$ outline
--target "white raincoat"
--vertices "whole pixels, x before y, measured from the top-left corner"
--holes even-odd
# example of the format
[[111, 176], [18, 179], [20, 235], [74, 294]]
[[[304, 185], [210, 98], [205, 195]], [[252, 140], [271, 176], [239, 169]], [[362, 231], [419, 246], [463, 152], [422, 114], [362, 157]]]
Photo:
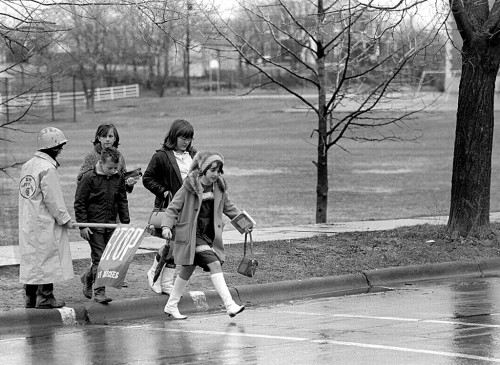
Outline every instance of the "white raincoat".
[[74, 275], [67, 228], [64, 226], [71, 218], [67, 210], [62, 193], [59, 174], [56, 169], [58, 163], [46, 153], [38, 151], [35, 156], [23, 165], [20, 176], [19, 193], [19, 241], [20, 263], [20, 282], [26, 284], [47, 284], [71, 279]]

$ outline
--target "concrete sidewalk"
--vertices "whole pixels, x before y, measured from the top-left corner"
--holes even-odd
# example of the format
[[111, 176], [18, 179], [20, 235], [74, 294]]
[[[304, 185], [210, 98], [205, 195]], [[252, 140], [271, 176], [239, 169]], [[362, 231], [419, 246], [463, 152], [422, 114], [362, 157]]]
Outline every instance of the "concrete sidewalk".
[[[448, 262], [436, 264], [369, 270], [354, 274], [252, 285], [243, 285], [229, 288], [235, 300], [248, 306], [253, 306], [290, 300], [336, 296], [351, 293], [367, 293], [382, 287], [427, 279], [438, 279], [462, 276], [481, 277], [485, 275], [500, 275], [500, 258], [478, 262]], [[105, 305], [89, 301], [70, 307], [50, 310], [28, 309], [14, 309], [0, 312], [0, 334], [19, 331], [35, 326], [97, 324], [104, 324], [116, 321], [143, 318], [165, 318], [162, 309], [166, 301], [166, 295], [154, 295], [156, 296], [117, 300]], [[448, 217], [419, 217], [421, 218], [372, 221], [346, 222], [341, 223], [255, 229], [253, 233], [254, 241], [269, 241], [311, 237], [318, 235], [332, 235], [343, 232], [390, 230], [398, 227], [425, 224], [446, 224]], [[180, 311], [185, 314], [210, 311], [223, 310], [222, 300], [214, 290], [203, 292], [194, 290], [184, 294], [179, 305]], [[5, 247], [0, 247], [1, 266], [19, 265], [16, 247]], [[164, 242], [160, 239], [147, 236], [137, 254], [155, 252]], [[71, 242], [73, 259], [89, 258], [90, 254], [87, 242]], [[241, 243], [243, 237], [236, 231], [226, 231], [223, 237], [226, 244]], [[500, 212], [490, 214], [491, 222], [500, 222]]]
[[[284, 227], [278, 227], [262, 228], [256, 227], [252, 234], [254, 242], [259, 242], [305, 238], [320, 235], [332, 235], [345, 232], [374, 231], [388, 230], [405, 226], [411, 226], [425, 224], [442, 225], [447, 223], [448, 216], [431, 216], [427, 217], [407, 218], [402, 219], [358, 221], [350, 222], [341, 222], [329, 224], [319, 224], [303, 225]], [[19, 265], [19, 253], [18, 246], [0, 246], [0, 266]], [[75, 241], [70, 243], [73, 260], [90, 258], [90, 247], [86, 241]], [[146, 236], [136, 254], [142, 254], [155, 252], [164, 244], [163, 240], [150, 236]], [[223, 240], [224, 244], [242, 243], [243, 237], [237, 230], [223, 231]], [[500, 222], [500, 212], [494, 212], [490, 213], [490, 222]]]
[[[393, 229], [399, 227], [426, 224], [436, 224], [434, 225], [446, 224], [447, 220], [447, 216], [433, 216], [429, 217], [423, 217], [403, 219], [362, 221], [352, 222], [341, 222], [329, 224], [318, 224], [283, 227], [260, 228], [256, 227], [252, 234], [254, 242], [261, 242], [279, 240], [286, 240], [304, 238], [320, 235], [332, 235], [344, 232], [369, 231], [376, 231]], [[19, 253], [18, 246], [0, 246], [0, 266], [19, 265]], [[90, 257], [90, 249], [87, 241], [75, 241], [70, 243], [72, 255], [72, 259], [82, 259]], [[141, 254], [155, 252], [164, 244], [164, 241], [154, 237], [146, 236], [136, 254]], [[237, 230], [223, 231], [223, 240], [224, 244], [242, 243], [243, 237]], [[500, 212], [490, 214], [491, 222], [500, 221]]]

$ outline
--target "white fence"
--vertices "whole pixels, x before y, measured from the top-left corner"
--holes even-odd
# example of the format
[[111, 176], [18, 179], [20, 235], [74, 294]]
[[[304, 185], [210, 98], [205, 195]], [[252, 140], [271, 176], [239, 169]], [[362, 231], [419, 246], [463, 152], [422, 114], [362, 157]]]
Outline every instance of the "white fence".
[[[85, 103], [85, 94], [82, 90], [77, 92], [64, 92], [66, 93], [56, 92], [52, 93], [48, 92], [33, 93], [17, 95], [10, 95], [0, 94], [0, 113], [6, 106], [10, 110], [22, 109], [29, 107], [47, 107], [51, 105], [55, 105], [72, 104], [74, 100], [77, 103]], [[94, 91], [94, 102], [134, 97], [139, 97], [139, 84], [134, 84], [132, 85], [126, 85], [103, 88], [96, 88]]]

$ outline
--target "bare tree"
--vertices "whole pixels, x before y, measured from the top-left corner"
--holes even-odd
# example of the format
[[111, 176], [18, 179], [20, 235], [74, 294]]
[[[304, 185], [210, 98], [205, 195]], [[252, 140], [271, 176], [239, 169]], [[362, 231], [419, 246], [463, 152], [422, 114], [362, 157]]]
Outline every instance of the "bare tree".
[[448, 230], [453, 236], [482, 236], [489, 232], [491, 167], [494, 121], [494, 100], [495, 84], [500, 62], [500, 1], [450, 0], [451, 10], [463, 42], [461, 51], [462, 69], [459, 90], [452, 179], [451, 201]]
[[146, 41], [157, 51], [163, 47], [163, 51], [170, 59], [178, 54], [182, 54], [182, 62], [183, 66], [182, 70], [187, 94], [191, 94], [191, 55], [200, 50], [200, 45], [204, 44], [213, 37], [214, 31], [210, 23], [205, 18], [204, 14], [213, 14], [217, 9], [211, 8], [208, 4], [203, 1], [197, 0], [174, 0], [166, 2], [163, 0], [142, 0], [129, 3], [135, 10], [139, 10], [145, 20], [149, 20], [150, 24], [157, 28], [157, 32], [151, 32], [152, 38]]
[[75, 77], [81, 82], [88, 109], [94, 109], [94, 95], [100, 76], [106, 72], [106, 67], [114, 67], [116, 58], [115, 56], [117, 40], [116, 32], [111, 31], [114, 22], [119, 20], [111, 7], [97, 3], [90, 5], [85, 1], [75, 1], [68, 5], [60, 5], [59, 20], [68, 30], [62, 34], [60, 43], [71, 60], [71, 69], [66, 72]]
[[[390, 102], [391, 96], [398, 90], [396, 81], [413, 68], [417, 57], [435, 41], [440, 29], [439, 19], [428, 21], [420, 20], [418, 28], [409, 29], [408, 15], [416, 16], [416, 8], [422, 2], [416, 1], [407, 3], [403, 0], [391, 6], [379, 6], [380, 2], [370, 0], [365, 2], [353, 0], [251, 0], [238, 2], [243, 15], [226, 18], [207, 15], [220, 35], [248, 65], [267, 81], [257, 86], [276, 85], [294, 96], [318, 117], [317, 127], [313, 132], [317, 137], [317, 158], [315, 162], [317, 177], [316, 223], [327, 222], [328, 190], [328, 152], [334, 146], [342, 148], [341, 140], [346, 139], [365, 141], [402, 140], [396, 132], [415, 111], [396, 110]], [[316, 100], [310, 100], [302, 92], [304, 86], [315, 89]], [[349, 105], [349, 111], [338, 111], [343, 105]]]
[[160, 97], [164, 95], [170, 77], [171, 67], [170, 63], [173, 49], [177, 39], [181, 38], [184, 28], [181, 23], [184, 18], [178, 9], [179, 5], [174, 2], [169, 3], [158, 1], [147, 1], [136, 2], [133, 6], [128, 7], [127, 12], [127, 16], [133, 19], [138, 36], [138, 45], [139, 41], [144, 55], [147, 55], [146, 64], [148, 71], [146, 86], [155, 89]]
[[[59, 30], [53, 22], [47, 20], [44, 13], [40, 11], [40, 4], [36, 2], [22, 2], [0, 1], [2, 9], [2, 16], [0, 20], [0, 55], [0, 91], [1, 95], [0, 108], [0, 129], [4, 131], [14, 131], [23, 132], [16, 124], [32, 113], [32, 107], [37, 101], [37, 94], [46, 88], [46, 81], [51, 75], [46, 72], [38, 73], [37, 58], [46, 53], [53, 42], [53, 37]], [[22, 163], [14, 160], [10, 162], [5, 161], [0, 167], [0, 172], [9, 175], [9, 169], [17, 167]], [[10, 142], [4, 133], [0, 137], [0, 143], [5, 146]], [[30, 82], [25, 82], [26, 75], [29, 75]]]

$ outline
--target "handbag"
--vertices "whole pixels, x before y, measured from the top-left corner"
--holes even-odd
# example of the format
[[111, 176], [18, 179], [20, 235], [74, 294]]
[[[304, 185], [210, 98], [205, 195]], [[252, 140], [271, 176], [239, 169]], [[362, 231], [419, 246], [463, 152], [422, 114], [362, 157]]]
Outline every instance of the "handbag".
[[244, 254], [242, 259], [238, 267], [237, 272], [241, 274], [250, 277], [254, 277], [255, 273], [258, 266], [258, 261], [254, 258], [247, 257], [247, 236], [251, 237], [250, 238], [250, 255], [248, 256], [253, 256], [253, 243], [252, 236], [250, 232], [245, 232], [244, 250]]
[[162, 201], [160, 207], [155, 207], [152, 211], [148, 219], [148, 223], [147, 225], [149, 233], [154, 236], [162, 238], [162, 230], [161, 225], [163, 217], [163, 214], [168, 206], [172, 198], [171, 192], [169, 191], [166, 197]]

